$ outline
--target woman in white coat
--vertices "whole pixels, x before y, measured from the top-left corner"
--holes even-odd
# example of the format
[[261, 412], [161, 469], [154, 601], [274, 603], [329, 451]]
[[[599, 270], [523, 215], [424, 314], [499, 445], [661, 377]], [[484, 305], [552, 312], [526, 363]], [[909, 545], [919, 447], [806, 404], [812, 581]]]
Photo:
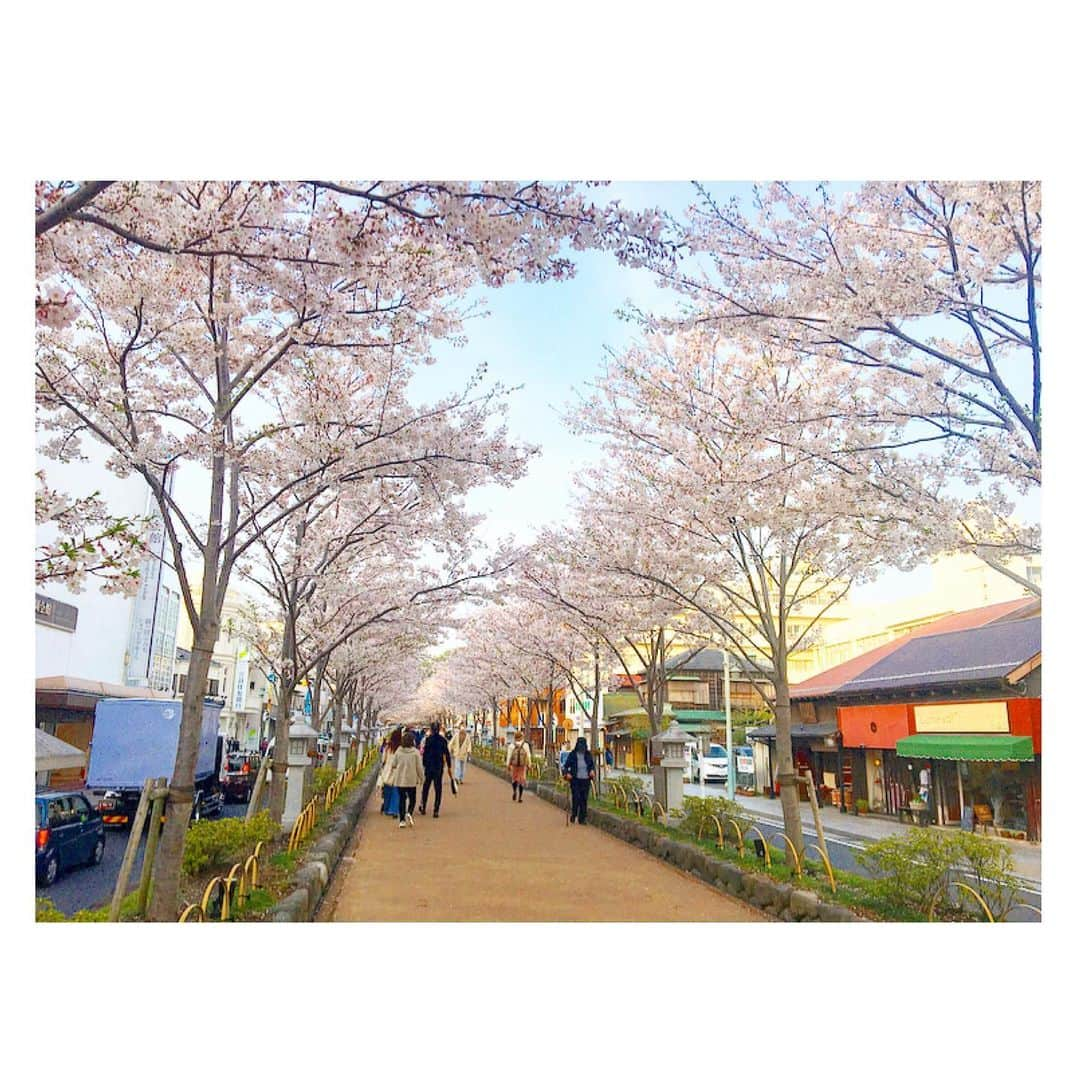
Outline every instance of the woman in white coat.
[[424, 781], [424, 771], [420, 753], [416, 748], [413, 734], [407, 730], [403, 735], [401, 745], [393, 754], [389, 761], [388, 782], [398, 790], [398, 801], [399, 828], [415, 825], [411, 811], [415, 808], [417, 786]]
[[472, 738], [464, 723], [460, 725], [448, 744], [453, 764], [453, 777], [457, 783], [463, 783], [465, 766], [472, 749]]

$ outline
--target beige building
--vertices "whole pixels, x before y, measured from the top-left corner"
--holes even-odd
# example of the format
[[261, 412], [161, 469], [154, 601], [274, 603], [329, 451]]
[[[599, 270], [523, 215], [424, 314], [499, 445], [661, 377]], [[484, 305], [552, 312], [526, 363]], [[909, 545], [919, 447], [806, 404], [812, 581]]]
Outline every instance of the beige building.
[[[224, 701], [220, 719], [220, 732], [224, 737], [237, 739], [243, 749], [255, 749], [266, 732], [263, 719], [264, 703], [270, 700], [270, 686], [253, 650], [243, 634], [245, 599], [229, 590], [226, 595], [222, 610], [222, 628], [211, 660], [206, 695]], [[193, 633], [185, 612], [181, 610], [177, 639], [176, 659], [171, 693], [178, 698], [184, 694], [193, 640]]]
[[[849, 601], [837, 605], [813, 632], [814, 644], [789, 657], [789, 671], [792, 682], [798, 682], [888, 642], [914, 629], [946, 616], [1030, 595], [1024, 587], [970, 555], [958, 554], [936, 560], [931, 566], [932, 584], [927, 590], [891, 601], [861, 604]], [[1041, 587], [1041, 559], [1035, 557], [1013, 560], [1008, 569], [1023, 576], [1036, 587]]]

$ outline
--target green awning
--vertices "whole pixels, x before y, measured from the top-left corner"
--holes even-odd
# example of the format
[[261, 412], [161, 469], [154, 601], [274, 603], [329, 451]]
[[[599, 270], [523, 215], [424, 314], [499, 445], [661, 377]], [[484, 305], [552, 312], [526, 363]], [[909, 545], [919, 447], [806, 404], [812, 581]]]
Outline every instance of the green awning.
[[1034, 759], [1032, 738], [1028, 736], [1000, 735], [971, 735], [919, 734], [897, 739], [896, 750], [898, 756], [945, 760], [986, 761], [1029, 761]]

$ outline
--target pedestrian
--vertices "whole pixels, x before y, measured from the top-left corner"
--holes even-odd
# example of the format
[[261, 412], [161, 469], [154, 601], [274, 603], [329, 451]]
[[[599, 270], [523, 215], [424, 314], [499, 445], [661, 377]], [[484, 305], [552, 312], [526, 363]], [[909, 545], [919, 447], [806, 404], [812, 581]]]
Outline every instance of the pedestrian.
[[531, 752], [529, 744], [525, 742], [523, 733], [519, 731], [515, 733], [513, 743], [508, 747], [506, 765], [510, 772], [513, 792], [512, 801], [521, 802], [525, 786], [528, 766], [531, 761]]
[[466, 728], [465, 724], [461, 723], [448, 745], [453, 763], [453, 777], [459, 783], [463, 783], [465, 767], [472, 750], [472, 738]]
[[396, 788], [398, 795], [398, 812], [399, 828], [415, 825], [410, 811], [416, 807], [416, 788], [424, 780], [424, 771], [420, 753], [415, 747], [415, 740], [412, 732], [406, 731], [402, 736], [401, 746], [391, 756], [388, 778], [390, 783]]
[[605, 765], [610, 768], [614, 765], [614, 760], [612, 752], [610, 748], [606, 748], [604, 754]]
[[393, 754], [400, 746], [402, 742], [402, 728], [398, 726], [384, 742], [382, 749], [382, 762], [378, 781], [382, 788], [382, 804], [381, 813], [391, 816], [397, 816], [399, 809], [399, 795], [395, 787], [390, 780], [390, 764]]
[[571, 789], [571, 823], [576, 819], [579, 824], [585, 824], [590, 783], [595, 777], [593, 754], [589, 751], [584, 737], [579, 737], [573, 751], [568, 757], [564, 767], [563, 775], [569, 781]]
[[441, 804], [442, 790], [442, 776], [444, 765], [448, 772], [453, 768], [447, 741], [440, 733], [441, 723], [437, 720], [432, 720], [429, 731], [424, 740], [422, 758], [424, 769], [424, 779], [419, 809], [420, 814], [425, 815], [429, 791], [434, 784], [435, 798], [432, 817], [438, 819]]

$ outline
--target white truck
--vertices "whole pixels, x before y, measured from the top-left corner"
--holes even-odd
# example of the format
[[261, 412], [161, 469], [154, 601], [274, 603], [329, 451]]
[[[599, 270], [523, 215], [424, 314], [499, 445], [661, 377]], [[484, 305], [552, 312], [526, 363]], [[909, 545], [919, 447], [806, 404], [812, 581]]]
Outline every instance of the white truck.
[[[99, 701], [96, 707], [86, 783], [106, 826], [126, 826], [133, 820], [145, 780], [163, 776], [171, 779], [178, 744], [182, 706], [180, 701], [116, 698]], [[221, 814], [223, 805], [219, 774], [223, 741], [218, 733], [221, 702], [209, 699], [205, 702], [195, 774], [195, 791], [192, 820]]]

